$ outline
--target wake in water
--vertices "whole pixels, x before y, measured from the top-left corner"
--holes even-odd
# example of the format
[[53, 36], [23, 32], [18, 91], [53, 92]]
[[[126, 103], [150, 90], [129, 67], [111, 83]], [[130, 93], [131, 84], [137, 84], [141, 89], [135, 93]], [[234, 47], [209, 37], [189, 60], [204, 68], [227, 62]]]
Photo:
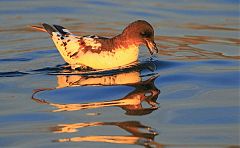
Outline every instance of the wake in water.
[[76, 70], [71, 69], [70, 65], [65, 64], [54, 66], [56, 67], [46, 67], [44, 68], [27, 71], [21, 72], [23, 71], [16, 71], [4, 72], [0, 72], [0, 77], [17, 77], [26, 75], [31, 74], [44, 74], [55, 75], [83, 75], [87, 76], [94, 75], [110, 75], [132, 71], [138, 71], [147, 70], [151, 72], [154, 72], [159, 64], [162, 64], [162, 62], [155, 60], [150, 60], [146, 61], [134, 63], [133, 64], [122, 67], [117, 68], [108, 70], [96, 70], [89, 68], [80, 68], [74, 69]]

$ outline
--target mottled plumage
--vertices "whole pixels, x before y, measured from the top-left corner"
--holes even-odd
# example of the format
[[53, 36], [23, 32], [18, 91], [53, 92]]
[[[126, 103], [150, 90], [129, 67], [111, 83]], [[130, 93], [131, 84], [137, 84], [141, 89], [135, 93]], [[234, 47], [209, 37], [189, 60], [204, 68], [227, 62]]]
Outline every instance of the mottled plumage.
[[[122, 33], [112, 38], [99, 37], [95, 35], [85, 36], [77, 36], [73, 35], [70, 31], [61, 26], [57, 25], [50, 26], [50, 25], [44, 23], [43, 26], [48, 33], [50, 34], [53, 41], [64, 60], [74, 68], [81, 66], [85, 66], [90, 67], [94, 69], [110, 69], [130, 64], [138, 60], [139, 46], [143, 44], [147, 46], [151, 54], [158, 51], [155, 43], [154, 42], [154, 31], [151, 25], [147, 21], [139, 20], [132, 23], [125, 28]], [[44, 31], [37, 27], [33, 27], [38, 29]]]

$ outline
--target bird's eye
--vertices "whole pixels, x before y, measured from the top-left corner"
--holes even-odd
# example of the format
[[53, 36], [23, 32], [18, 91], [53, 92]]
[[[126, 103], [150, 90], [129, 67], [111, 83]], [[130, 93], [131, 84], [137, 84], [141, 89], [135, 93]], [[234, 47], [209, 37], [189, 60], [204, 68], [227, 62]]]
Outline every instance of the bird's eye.
[[152, 33], [147, 31], [142, 31], [144, 32], [140, 32], [140, 35], [143, 37], [151, 37], [152, 35]]

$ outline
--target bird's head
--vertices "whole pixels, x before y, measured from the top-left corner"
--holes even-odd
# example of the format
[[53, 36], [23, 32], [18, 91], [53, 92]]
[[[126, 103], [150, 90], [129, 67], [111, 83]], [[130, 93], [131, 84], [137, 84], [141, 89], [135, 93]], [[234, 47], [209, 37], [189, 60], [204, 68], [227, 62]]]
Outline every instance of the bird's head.
[[158, 49], [155, 42], [154, 41], [154, 30], [152, 26], [147, 22], [143, 20], [139, 20], [130, 24], [124, 29], [122, 34], [126, 39], [127, 40], [132, 44], [134, 44], [138, 46], [141, 45], [146, 45], [148, 48], [151, 55], [155, 52], [156, 53], [158, 53]]

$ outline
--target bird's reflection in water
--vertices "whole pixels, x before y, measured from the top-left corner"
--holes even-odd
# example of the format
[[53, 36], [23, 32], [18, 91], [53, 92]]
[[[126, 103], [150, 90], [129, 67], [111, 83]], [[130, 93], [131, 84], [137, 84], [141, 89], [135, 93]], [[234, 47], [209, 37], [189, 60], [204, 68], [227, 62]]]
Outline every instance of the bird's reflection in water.
[[[40, 91], [51, 91], [51, 89], [43, 89], [35, 92], [32, 98], [39, 103], [46, 104], [50, 105], [56, 108], [51, 112], [74, 111], [87, 109], [91, 109], [107, 107], [119, 107], [124, 110], [125, 110], [127, 115], [137, 115], [137, 116], [149, 114], [158, 108], [157, 98], [161, 91], [153, 84], [158, 75], [153, 76], [149, 76], [147, 80], [142, 81], [143, 78], [140, 76], [140, 72], [136, 71], [132, 71], [125, 73], [120, 73], [115, 75], [107, 76], [90, 76], [68, 75], [58, 75], [57, 78], [58, 86], [53, 89], [58, 89], [68, 87], [91, 86], [125, 85], [135, 88], [131, 92], [127, 94], [123, 97], [115, 100], [110, 100], [99, 102], [95, 102], [67, 104], [63, 104], [47, 101], [47, 99], [39, 99], [34, 96]], [[152, 144], [155, 147], [161, 147], [161, 145], [154, 141], [154, 137], [158, 134], [153, 128], [143, 125], [138, 121], [127, 121], [125, 122], [101, 122], [79, 123], [63, 124], [59, 124], [54, 127], [50, 128], [52, 132], [57, 133], [76, 133], [81, 128], [101, 126], [113, 126], [118, 127], [127, 131], [130, 135], [96, 135], [62, 138], [53, 141], [55, 142], [102, 142], [124, 144], [132, 144], [143, 145], [150, 148]]]
[[55, 140], [53, 141], [56, 142], [103, 142], [119, 144], [133, 144], [142, 145], [148, 147], [154, 146], [155, 147], [161, 147], [162, 145], [154, 141], [154, 137], [159, 134], [153, 128], [143, 125], [140, 122], [136, 121], [127, 121], [125, 122], [96, 122], [84, 123], [64, 124], [60, 124], [56, 127], [52, 127], [51, 130], [55, 133], [73, 133], [78, 132], [79, 129], [88, 127], [105, 126], [114, 126], [124, 130], [131, 134], [129, 135], [99, 135], [83, 136], [67, 138], [63, 138]]
[[[81, 104], [75, 103], [64, 104], [47, 101], [47, 99], [39, 99], [35, 97], [35, 94], [41, 91], [50, 91], [53, 89], [41, 89], [35, 92], [32, 98], [39, 103], [48, 104], [57, 108], [51, 112], [72, 111], [87, 109], [90, 109], [108, 107], [119, 107], [126, 111], [126, 114], [131, 115], [141, 115], [148, 114], [157, 109], [158, 109], [158, 104], [156, 101], [160, 92], [154, 84], [154, 80], [158, 77], [157, 76], [153, 76], [148, 79], [142, 82], [139, 72], [133, 71], [133, 72], [117, 74], [118, 75], [104, 76], [92, 76], [90, 77], [74, 75], [61, 75], [57, 76], [58, 84], [57, 89], [67, 87], [71, 87], [91, 85], [91, 86], [100, 85], [118, 85], [123, 84], [136, 88], [132, 92], [128, 93], [125, 97], [119, 99], [99, 102], [79, 103]], [[143, 107], [143, 102], [147, 102], [148, 106], [144, 105]]]
[[95, 75], [89, 76], [70, 75], [57, 75], [57, 80], [58, 84], [57, 88], [71, 87], [82, 86], [105, 86], [116, 85], [131, 84], [135, 84], [140, 82], [141, 81], [140, 74], [138, 71], [131, 71], [133, 72], [123, 73], [119, 73], [114, 75], [104, 76]]

